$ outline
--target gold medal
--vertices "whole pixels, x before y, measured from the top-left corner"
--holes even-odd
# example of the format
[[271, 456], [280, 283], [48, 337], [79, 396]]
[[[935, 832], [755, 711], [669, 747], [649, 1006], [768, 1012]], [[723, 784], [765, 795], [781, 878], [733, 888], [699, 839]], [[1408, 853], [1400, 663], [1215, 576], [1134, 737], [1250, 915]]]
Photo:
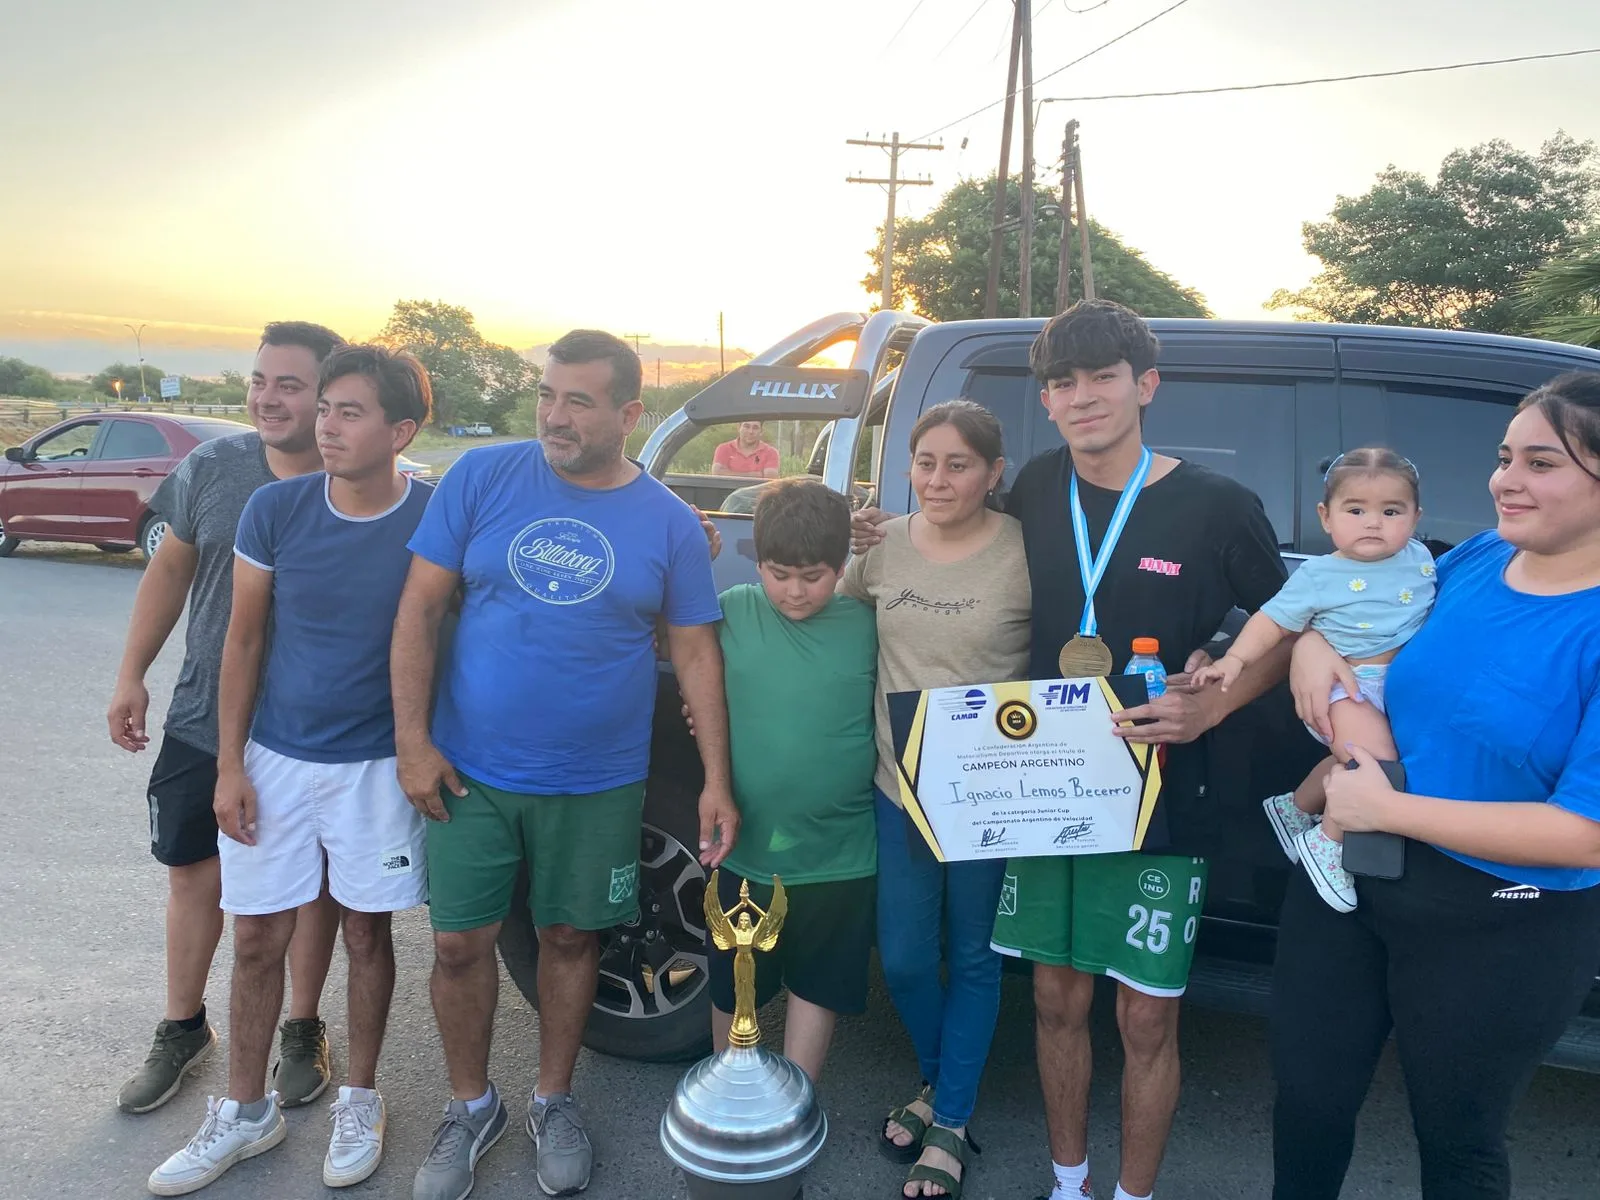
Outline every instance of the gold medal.
[[1097, 636], [1086, 637], [1079, 634], [1063, 646], [1057, 662], [1063, 678], [1087, 678], [1108, 676], [1113, 668], [1112, 652], [1102, 639]]

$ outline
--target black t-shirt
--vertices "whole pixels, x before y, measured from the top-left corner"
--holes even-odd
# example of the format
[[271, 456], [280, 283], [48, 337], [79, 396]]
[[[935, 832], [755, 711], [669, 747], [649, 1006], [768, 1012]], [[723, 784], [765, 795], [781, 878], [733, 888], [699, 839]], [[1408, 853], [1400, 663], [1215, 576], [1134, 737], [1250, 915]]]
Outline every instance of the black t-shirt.
[[[1191, 652], [1210, 643], [1233, 608], [1253, 614], [1278, 591], [1287, 577], [1273, 528], [1257, 495], [1233, 480], [1190, 462], [1180, 462], [1169, 474], [1144, 488], [1135, 504], [1096, 595], [1097, 630], [1110, 649], [1118, 673], [1131, 656], [1134, 637], [1158, 638], [1161, 660], [1169, 673], [1180, 673]], [[1033, 458], [1019, 473], [1007, 501], [1007, 511], [1022, 523], [1032, 589], [1033, 620], [1031, 678], [1054, 678], [1061, 647], [1077, 634], [1085, 600], [1075, 545], [1070, 506], [1071, 459], [1065, 446]], [[1207, 783], [1207, 737], [1168, 750], [1162, 798], [1144, 845], [1148, 853], [1209, 853], [1217, 846], [1200, 803]], [[1120, 494], [1079, 480], [1079, 490], [1093, 551], [1099, 551]]]

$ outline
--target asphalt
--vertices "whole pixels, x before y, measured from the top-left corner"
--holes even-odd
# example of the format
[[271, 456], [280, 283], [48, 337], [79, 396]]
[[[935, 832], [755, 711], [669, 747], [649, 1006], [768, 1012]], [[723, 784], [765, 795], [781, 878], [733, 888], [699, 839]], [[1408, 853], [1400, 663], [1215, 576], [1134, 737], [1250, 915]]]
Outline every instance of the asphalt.
[[[144, 785], [153, 751], [131, 757], [108, 743], [103, 716], [139, 571], [136, 557], [26, 546], [0, 564], [0, 958], [0, 1124], [0, 1196], [7, 1200], [134, 1200], [151, 1168], [195, 1132], [208, 1094], [224, 1089], [224, 1057], [218, 1053], [168, 1106], [144, 1117], [124, 1116], [113, 1107], [116, 1088], [142, 1058], [162, 1002], [163, 876], [148, 855]], [[1188, 1009], [1184, 1027], [1185, 1092], [1158, 1193], [1162, 1200], [1217, 1200], [1267, 1196], [1270, 1177], [1270, 1087], [1264, 1025], [1257, 1019]], [[805, 1188], [808, 1200], [895, 1196], [897, 1171], [871, 1145], [882, 1112], [914, 1091], [917, 1071], [907, 1042], [880, 985], [865, 1016], [843, 1021], [821, 1093], [832, 1132]], [[348, 1191], [354, 1196], [406, 1198], [445, 1094], [442, 1058], [427, 998], [429, 938], [424, 917], [414, 912], [397, 919], [399, 979], [380, 1077], [391, 1115], [385, 1162], [372, 1180]], [[975, 1200], [1031, 1200], [1049, 1180], [1026, 981], [1007, 977], [999, 1032], [973, 1128], [983, 1147], [967, 1195]], [[635, 1064], [584, 1052], [576, 1083], [597, 1150], [593, 1200], [680, 1198], [687, 1193], [657, 1145], [657, 1123], [682, 1068]], [[1600, 1078], [1543, 1069], [1516, 1115], [1512, 1143], [1518, 1195], [1554, 1200], [1593, 1200], [1600, 1192]], [[506, 980], [502, 986], [491, 1072], [513, 1102], [513, 1127], [481, 1165], [474, 1200], [537, 1197], [531, 1147], [520, 1129], [521, 1106], [537, 1068], [537, 1019]], [[1416, 1157], [1402, 1087], [1391, 1057], [1385, 1061], [1365, 1111], [1345, 1198], [1418, 1198]], [[290, 1113], [286, 1144], [230, 1173], [203, 1194], [224, 1199], [330, 1197], [319, 1181], [328, 1126], [325, 1101]], [[1103, 996], [1097, 1020], [1091, 1162], [1105, 1199], [1116, 1178], [1118, 1042]], [[337, 956], [324, 1003], [338, 1064], [344, 1042], [343, 971]], [[225, 1037], [229, 951], [225, 938], [207, 1000]], [[150, 676], [157, 719], [177, 668], [177, 635]], [[762, 1014], [769, 1035], [779, 1034], [781, 1003]]]

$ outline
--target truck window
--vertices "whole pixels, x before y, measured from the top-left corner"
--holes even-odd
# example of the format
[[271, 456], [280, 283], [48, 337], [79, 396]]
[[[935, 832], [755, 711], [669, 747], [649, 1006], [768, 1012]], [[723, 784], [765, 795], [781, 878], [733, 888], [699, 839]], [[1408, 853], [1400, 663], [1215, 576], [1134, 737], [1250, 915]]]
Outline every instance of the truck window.
[[[996, 415], [1002, 428], [1006, 467], [1000, 491], [1008, 490], [1021, 466], [1033, 456], [1060, 444], [1059, 436], [1044, 411], [1039, 399], [1040, 390], [1030, 371], [998, 367], [987, 367], [969, 372], [961, 397], [979, 403]], [[937, 401], [930, 395], [929, 404]]]
[[1145, 441], [1153, 450], [1205, 466], [1246, 486], [1260, 498], [1281, 546], [1293, 545], [1295, 492], [1295, 385], [1291, 382], [1174, 374], [1164, 374], [1146, 415]]
[[[1432, 387], [1414, 383], [1346, 384], [1341, 386], [1341, 407], [1346, 416], [1343, 426], [1347, 446], [1375, 443], [1389, 446], [1410, 459], [1417, 467], [1421, 485], [1423, 516], [1417, 533], [1437, 550], [1456, 544], [1496, 524], [1496, 514], [1486, 485], [1495, 463], [1495, 452], [1520, 397], [1517, 393], [1458, 387]], [[1368, 419], [1358, 426], [1350, 418], [1360, 414]]]

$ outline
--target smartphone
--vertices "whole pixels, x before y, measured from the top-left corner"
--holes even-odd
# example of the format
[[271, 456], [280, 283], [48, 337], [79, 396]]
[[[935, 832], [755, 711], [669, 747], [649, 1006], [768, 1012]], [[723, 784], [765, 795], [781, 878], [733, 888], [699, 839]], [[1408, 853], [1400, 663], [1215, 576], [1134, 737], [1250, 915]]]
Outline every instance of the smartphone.
[[[1347, 832], [1344, 837], [1343, 863], [1345, 868], [1353, 874], [1392, 880], [1401, 878], [1404, 872], [1405, 840], [1401, 835], [1378, 831]], [[1403, 766], [1399, 761], [1382, 760], [1379, 764], [1394, 790], [1404, 791], [1407, 783]], [[1358, 764], [1353, 759], [1346, 764], [1346, 769], [1358, 769]]]

